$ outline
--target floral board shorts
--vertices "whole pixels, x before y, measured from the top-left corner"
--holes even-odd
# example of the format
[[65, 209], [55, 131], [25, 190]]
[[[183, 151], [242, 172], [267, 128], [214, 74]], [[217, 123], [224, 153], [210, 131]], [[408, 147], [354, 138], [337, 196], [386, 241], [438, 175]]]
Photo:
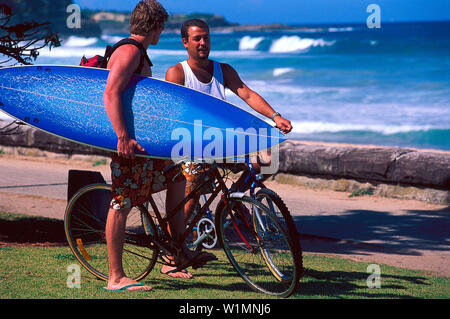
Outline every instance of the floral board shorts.
[[[202, 182], [201, 180], [198, 180], [198, 178], [201, 174], [205, 172], [204, 164], [200, 164], [193, 162], [185, 162], [181, 164], [182, 168], [182, 172], [186, 180], [186, 185], [185, 196], [187, 196], [196, 186]], [[206, 185], [199, 191], [201, 195], [204, 194], [212, 193], [213, 189], [212, 185]], [[237, 163], [234, 164], [230, 164], [229, 167], [234, 174], [242, 170], [242, 169], [237, 166]]]
[[[194, 162], [185, 162], [181, 164], [182, 168], [182, 172], [184, 176], [186, 179], [186, 185], [185, 196], [186, 196], [202, 181], [196, 181], [196, 180], [205, 170], [202, 165]], [[212, 192], [212, 187], [206, 187], [201, 190], [201, 193], [208, 193]]]
[[162, 174], [162, 170], [173, 162], [169, 160], [156, 159], [143, 157], [136, 157], [133, 159], [126, 159], [119, 156], [115, 153], [111, 153], [112, 198], [110, 208], [115, 210], [128, 209], [142, 205], [146, 202], [151, 194], [162, 190], [166, 188], [167, 183], [183, 181], [184, 177], [177, 169], [172, 169], [165, 174]]

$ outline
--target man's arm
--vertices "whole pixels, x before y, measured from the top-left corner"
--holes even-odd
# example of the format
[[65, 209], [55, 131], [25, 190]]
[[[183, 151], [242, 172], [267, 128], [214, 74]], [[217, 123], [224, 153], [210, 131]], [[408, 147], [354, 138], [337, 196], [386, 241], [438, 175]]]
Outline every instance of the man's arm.
[[133, 158], [136, 147], [140, 152], [145, 150], [133, 139], [129, 135], [123, 115], [122, 104], [122, 93], [126, 88], [134, 72], [139, 65], [140, 57], [140, 52], [134, 45], [124, 45], [117, 49], [114, 53], [108, 65], [110, 71], [108, 77], [104, 95], [103, 95], [105, 107], [107, 114], [118, 137], [117, 151], [119, 156], [127, 158]]
[[[227, 87], [237, 95], [256, 111], [261, 114], [269, 118], [275, 113], [274, 109], [257, 93], [252, 90], [246, 86], [240, 78], [237, 72], [230, 65], [226, 64], [221, 64], [224, 78], [225, 86]], [[281, 116], [277, 115], [273, 119], [279, 129], [284, 133], [288, 133], [292, 130], [292, 126], [290, 121], [286, 119]]]
[[166, 71], [165, 80], [174, 83], [182, 85], [184, 85], [185, 79], [184, 71], [182, 66], [179, 63], [174, 66], [171, 67]]

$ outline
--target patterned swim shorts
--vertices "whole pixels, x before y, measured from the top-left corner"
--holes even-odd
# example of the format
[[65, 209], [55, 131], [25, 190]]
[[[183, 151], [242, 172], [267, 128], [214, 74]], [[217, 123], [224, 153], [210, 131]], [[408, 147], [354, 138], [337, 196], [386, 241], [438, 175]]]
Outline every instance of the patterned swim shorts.
[[187, 196], [195, 187], [198, 183], [196, 180], [205, 170], [204, 169], [201, 165], [194, 162], [185, 162], [181, 164], [182, 168], [182, 172], [186, 179], [186, 185], [185, 196]]
[[[181, 164], [182, 168], [182, 172], [186, 180], [186, 185], [185, 196], [187, 196], [195, 187], [204, 181], [198, 179], [201, 174], [205, 172], [205, 167], [206, 169], [207, 164], [200, 164], [193, 162], [185, 162]], [[198, 191], [201, 194], [207, 194], [213, 192], [213, 188], [212, 184], [208, 184]], [[237, 164], [229, 164], [228, 166], [234, 173], [237, 166]], [[243, 169], [241, 169], [236, 171], [237, 172]]]
[[174, 163], [170, 160], [155, 159], [144, 157], [136, 157], [133, 159], [127, 159], [120, 157], [115, 153], [111, 153], [112, 200], [109, 207], [115, 210], [128, 209], [144, 204], [148, 199], [150, 194], [163, 190], [166, 187], [167, 183], [180, 181], [184, 179], [183, 174], [179, 174], [179, 170], [175, 169], [170, 170], [167, 174], [162, 174], [162, 170], [169, 165]]

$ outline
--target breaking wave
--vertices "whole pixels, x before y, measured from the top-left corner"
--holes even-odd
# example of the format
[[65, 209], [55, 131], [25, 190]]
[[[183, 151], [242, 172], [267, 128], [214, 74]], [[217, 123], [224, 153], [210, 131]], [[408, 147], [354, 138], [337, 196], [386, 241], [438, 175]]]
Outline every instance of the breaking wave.
[[274, 53], [281, 53], [300, 52], [308, 50], [313, 47], [321, 47], [332, 46], [337, 41], [326, 41], [323, 39], [301, 38], [298, 36], [284, 36], [279, 39], [273, 41], [271, 47], [269, 48], [269, 52]]
[[94, 37], [86, 38], [74, 36], [70, 36], [67, 40], [63, 42], [64, 46], [69, 47], [87, 47], [95, 44], [98, 42], [98, 38]]
[[240, 40], [239, 45], [239, 50], [255, 50], [260, 43], [264, 40], [264, 37], [255, 37], [245, 36]]

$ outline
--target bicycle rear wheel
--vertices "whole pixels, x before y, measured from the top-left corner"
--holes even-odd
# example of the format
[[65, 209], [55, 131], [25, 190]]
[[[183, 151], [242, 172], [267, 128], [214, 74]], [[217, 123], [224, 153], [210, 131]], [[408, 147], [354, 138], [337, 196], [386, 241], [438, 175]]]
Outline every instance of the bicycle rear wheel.
[[[103, 184], [94, 184], [81, 189], [71, 198], [66, 209], [64, 222], [66, 238], [73, 253], [82, 266], [99, 279], [107, 280], [109, 271], [108, 256], [105, 234], [106, 221], [111, 197], [111, 186]], [[125, 272], [127, 276], [135, 280], [141, 280], [152, 270], [157, 260], [158, 250], [150, 249], [148, 245], [145, 227], [154, 227], [150, 224], [145, 222], [150, 217], [148, 213], [137, 208], [133, 208], [127, 217], [124, 246], [122, 259]]]
[[220, 243], [233, 267], [250, 287], [254, 290], [268, 294], [286, 297], [290, 295], [296, 290], [301, 273], [301, 259], [289, 233], [276, 216], [266, 207], [257, 200], [247, 196], [240, 196], [227, 199], [227, 205], [223, 202], [219, 203], [216, 213], [216, 227]]

